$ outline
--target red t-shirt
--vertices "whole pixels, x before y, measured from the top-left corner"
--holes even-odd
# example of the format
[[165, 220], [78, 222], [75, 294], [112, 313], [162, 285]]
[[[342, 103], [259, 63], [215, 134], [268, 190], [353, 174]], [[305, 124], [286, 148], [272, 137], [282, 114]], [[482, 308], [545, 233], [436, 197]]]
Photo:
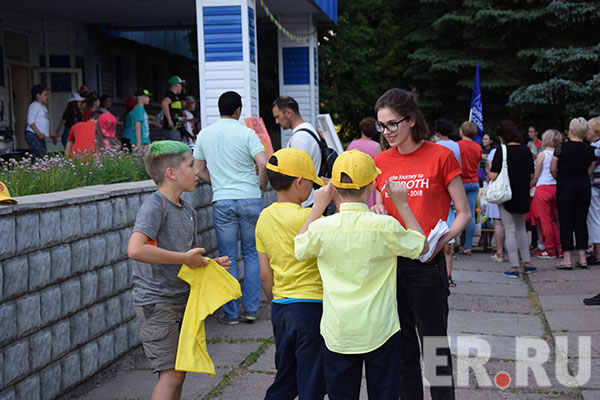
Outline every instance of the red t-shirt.
[[390, 177], [395, 181], [406, 183], [408, 190], [408, 204], [427, 237], [440, 219], [447, 220], [451, 199], [447, 187], [452, 179], [461, 174], [461, 169], [452, 151], [443, 146], [437, 145], [431, 142], [424, 142], [417, 150], [409, 154], [399, 154], [395, 147], [378, 154], [375, 158], [375, 163], [382, 172], [376, 179], [376, 187], [382, 194], [383, 204], [389, 215], [393, 216], [404, 226], [403, 221], [384, 188], [385, 184]]
[[461, 140], [457, 142], [460, 150], [463, 183], [478, 182], [478, 170], [482, 156], [482, 150], [480, 145], [471, 140]]
[[70, 130], [68, 138], [68, 141], [73, 141], [74, 143], [71, 150], [71, 154], [76, 154], [85, 150], [89, 153], [93, 152], [95, 148], [95, 143], [96, 121], [87, 121], [85, 122], [80, 122], [74, 125]]

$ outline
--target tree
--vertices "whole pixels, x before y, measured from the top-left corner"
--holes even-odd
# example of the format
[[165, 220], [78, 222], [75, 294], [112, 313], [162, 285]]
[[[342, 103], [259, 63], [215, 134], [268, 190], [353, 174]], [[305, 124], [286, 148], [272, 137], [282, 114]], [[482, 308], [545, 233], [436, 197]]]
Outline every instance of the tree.
[[411, 8], [412, 1], [376, 0], [338, 0], [338, 25], [321, 27], [319, 34], [319, 64], [321, 112], [330, 113], [334, 122], [341, 126], [340, 135], [343, 141], [348, 141], [359, 135], [358, 126], [361, 119], [368, 116], [374, 116], [373, 106], [380, 95], [391, 87], [401, 87], [407, 53], [405, 37], [410, 27], [407, 23]]
[[533, 80], [534, 75], [525, 59], [518, 57], [519, 52], [525, 49], [538, 48], [544, 44], [554, 40], [556, 35], [546, 29], [546, 22], [551, 13], [547, 6], [551, 0], [515, 0], [511, 1], [477, 0], [421, 0], [415, 19], [418, 28], [408, 36], [411, 50], [409, 57], [410, 63], [404, 74], [421, 94], [419, 100], [421, 107], [430, 121], [441, 116], [459, 122], [467, 120], [475, 71], [476, 61], [480, 61], [484, 124], [484, 131], [491, 131], [490, 126], [495, 126], [499, 120], [511, 117], [522, 123], [525, 116], [517, 109], [511, 109], [506, 106], [510, 95], [518, 88], [526, 85]]
[[547, 44], [543, 48], [522, 50], [517, 56], [527, 61], [537, 75], [535, 80], [519, 87], [509, 97], [508, 105], [521, 113], [552, 118], [557, 127], [565, 127], [569, 119], [578, 116], [590, 117], [600, 115], [600, 31], [594, 28], [600, 21], [600, 5], [596, 2], [574, 2], [553, 0], [549, 5], [548, 27], [560, 33], [555, 41]]

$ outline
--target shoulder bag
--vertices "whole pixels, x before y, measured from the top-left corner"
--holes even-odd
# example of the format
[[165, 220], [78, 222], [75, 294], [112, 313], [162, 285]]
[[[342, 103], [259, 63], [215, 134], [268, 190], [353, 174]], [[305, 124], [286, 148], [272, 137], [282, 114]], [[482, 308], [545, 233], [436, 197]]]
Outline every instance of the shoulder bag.
[[490, 203], [497, 204], [502, 204], [512, 199], [512, 193], [508, 174], [507, 153], [506, 145], [501, 145], [502, 157], [502, 168], [496, 179], [489, 183], [485, 196], [486, 200]]

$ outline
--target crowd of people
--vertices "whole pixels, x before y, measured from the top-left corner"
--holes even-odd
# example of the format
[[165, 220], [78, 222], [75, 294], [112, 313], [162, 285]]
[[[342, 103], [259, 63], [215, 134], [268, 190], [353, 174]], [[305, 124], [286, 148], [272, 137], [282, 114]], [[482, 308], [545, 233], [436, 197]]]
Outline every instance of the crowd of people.
[[[109, 146], [123, 146], [130, 149], [134, 146], [143, 146], [150, 143], [150, 125], [161, 129], [160, 140], [173, 140], [182, 141], [190, 147], [194, 146], [196, 134], [199, 130], [199, 119], [194, 114], [197, 102], [193, 96], [182, 96], [183, 86], [187, 83], [177, 75], [168, 79], [169, 88], [162, 99], [160, 112], [155, 116], [147, 114], [146, 108], [150, 103], [152, 94], [148, 89], [140, 88], [129, 98], [125, 99], [125, 113], [122, 119], [112, 111], [113, 100], [111, 96], [105, 94], [100, 96], [86, 85], [81, 86], [78, 91], [70, 94], [61, 119], [53, 134], [51, 130], [49, 114], [47, 108], [49, 89], [41, 85], [34, 85], [31, 90], [32, 100], [28, 110], [25, 137], [30, 153], [36, 158], [42, 158], [47, 152], [46, 140], [50, 140], [56, 145], [59, 139], [65, 150], [65, 157], [72, 157], [81, 154], [89, 154]], [[119, 125], [123, 127], [122, 133], [118, 136], [117, 129]]]
[[[177, 124], [192, 122], [180, 111], [196, 101], [181, 102], [182, 79], [172, 76], [169, 91], [161, 103], [163, 140], [151, 143], [146, 156], [146, 169], [159, 188], [140, 208], [129, 244], [129, 256], [136, 261], [133, 270], [133, 298], [144, 350], [158, 379], [152, 398], [179, 398], [186, 373], [175, 369], [179, 330], [189, 289], [177, 277], [181, 263], [195, 269], [208, 264], [197, 237], [197, 214], [180, 196], [194, 190], [197, 177], [213, 186], [212, 212], [220, 257], [215, 260], [238, 279], [238, 237], [244, 265], [241, 298], [225, 304], [217, 321], [229, 325], [256, 321], [261, 287], [270, 303], [277, 373], [264, 398], [337, 399], [358, 398], [364, 364], [369, 398], [423, 399], [423, 375], [429, 380], [432, 399], [454, 399], [453, 365], [447, 336], [453, 246], [464, 232], [461, 255], [472, 256], [478, 208], [483, 210], [485, 186], [499, 176], [506, 158], [512, 198], [499, 205], [488, 203], [483, 214], [494, 221], [495, 261], [510, 261], [505, 276], [513, 278], [536, 271], [531, 254], [543, 258], [563, 257], [558, 269], [585, 268], [600, 261], [600, 118], [571, 120], [567, 142], [560, 131], [549, 129], [539, 138], [538, 129], [530, 126], [527, 145], [513, 121], [502, 121], [493, 134], [484, 133], [481, 146], [474, 141], [478, 128], [468, 120], [459, 126], [459, 142], [452, 141], [453, 124], [445, 119], [436, 120], [433, 140], [414, 93], [400, 89], [389, 89], [375, 102], [375, 118], [364, 118], [359, 125], [361, 136], [336, 158], [327, 180], [324, 176], [325, 159], [319, 131], [302, 117], [295, 99], [282, 95], [272, 102], [272, 116], [281, 128], [293, 130], [289, 143], [269, 157], [254, 131], [239, 122], [243, 100], [237, 92], [224, 92], [217, 101], [221, 119], [186, 140]], [[151, 93], [140, 89], [125, 121], [129, 145], [145, 145], [149, 140], [146, 127], [150, 119], [144, 111]], [[270, 182], [278, 201], [263, 209], [263, 194]], [[95, 107], [87, 118], [102, 128], [103, 113]], [[66, 145], [79, 129], [66, 117], [64, 127], [71, 123]], [[600, 305], [600, 295], [584, 300], [585, 304]], [[332, 201], [338, 212], [323, 218]], [[537, 227], [530, 243], [526, 224]], [[593, 242], [593, 252], [586, 258], [588, 241]], [[422, 354], [435, 354], [437, 361], [423, 358]]]

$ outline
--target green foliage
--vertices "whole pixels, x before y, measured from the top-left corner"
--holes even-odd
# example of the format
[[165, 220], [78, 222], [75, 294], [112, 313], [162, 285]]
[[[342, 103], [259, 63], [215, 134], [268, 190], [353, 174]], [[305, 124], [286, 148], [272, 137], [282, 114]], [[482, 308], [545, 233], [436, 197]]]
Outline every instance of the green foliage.
[[467, 118], [469, 108], [476, 63], [479, 59], [484, 117], [484, 127], [494, 127], [500, 119], [511, 118], [522, 126], [534, 123], [543, 127], [563, 127], [566, 120], [575, 114], [590, 116], [598, 112], [598, 66], [600, 62], [600, 35], [595, 27], [600, 20], [600, 4], [592, 1], [575, 2], [552, 0], [426, 0], [420, 0], [417, 13], [410, 16], [416, 28], [407, 36], [409, 53], [404, 75], [420, 94], [419, 102], [428, 120], [445, 117], [459, 123]]
[[409, 16], [413, 9], [412, 2], [388, 0], [338, 0], [338, 25], [321, 27], [319, 34], [319, 63], [321, 112], [330, 113], [334, 122], [341, 125], [340, 136], [344, 142], [359, 136], [358, 124], [363, 117], [374, 116], [373, 107], [377, 99], [383, 92], [391, 87], [401, 87], [407, 85], [401, 78], [406, 65], [404, 61], [408, 53], [405, 38], [410, 30], [411, 25]]
[[20, 160], [12, 159], [2, 165], [0, 172], [0, 181], [6, 184], [12, 196], [21, 196], [62, 191], [85, 186], [145, 180], [149, 178], [146, 172], [143, 161], [144, 149], [137, 149], [132, 154], [118, 148], [109, 148], [94, 155], [71, 159], [66, 159], [61, 155], [48, 155], [35, 162], [28, 156]]
[[[508, 106], [520, 112], [553, 121], [559, 127], [564, 126], [570, 118], [581, 115], [588, 117], [600, 114], [600, 76], [598, 67], [600, 63], [600, 32], [594, 28], [600, 21], [600, 3], [592, 1], [573, 2], [553, 0], [548, 7], [549, 12], [547, 22], [549, 28], [553, 27], [557, 34], [556, 41], [544, 43], [542, 47], [535, 49], [525, 49], [516, 55], [522, 60], [526, 60], [536, 74], [530, 77], [529, 81], [519, 86], [510, 96]], [[552, 117], [549, 112], [555, 113]]]

